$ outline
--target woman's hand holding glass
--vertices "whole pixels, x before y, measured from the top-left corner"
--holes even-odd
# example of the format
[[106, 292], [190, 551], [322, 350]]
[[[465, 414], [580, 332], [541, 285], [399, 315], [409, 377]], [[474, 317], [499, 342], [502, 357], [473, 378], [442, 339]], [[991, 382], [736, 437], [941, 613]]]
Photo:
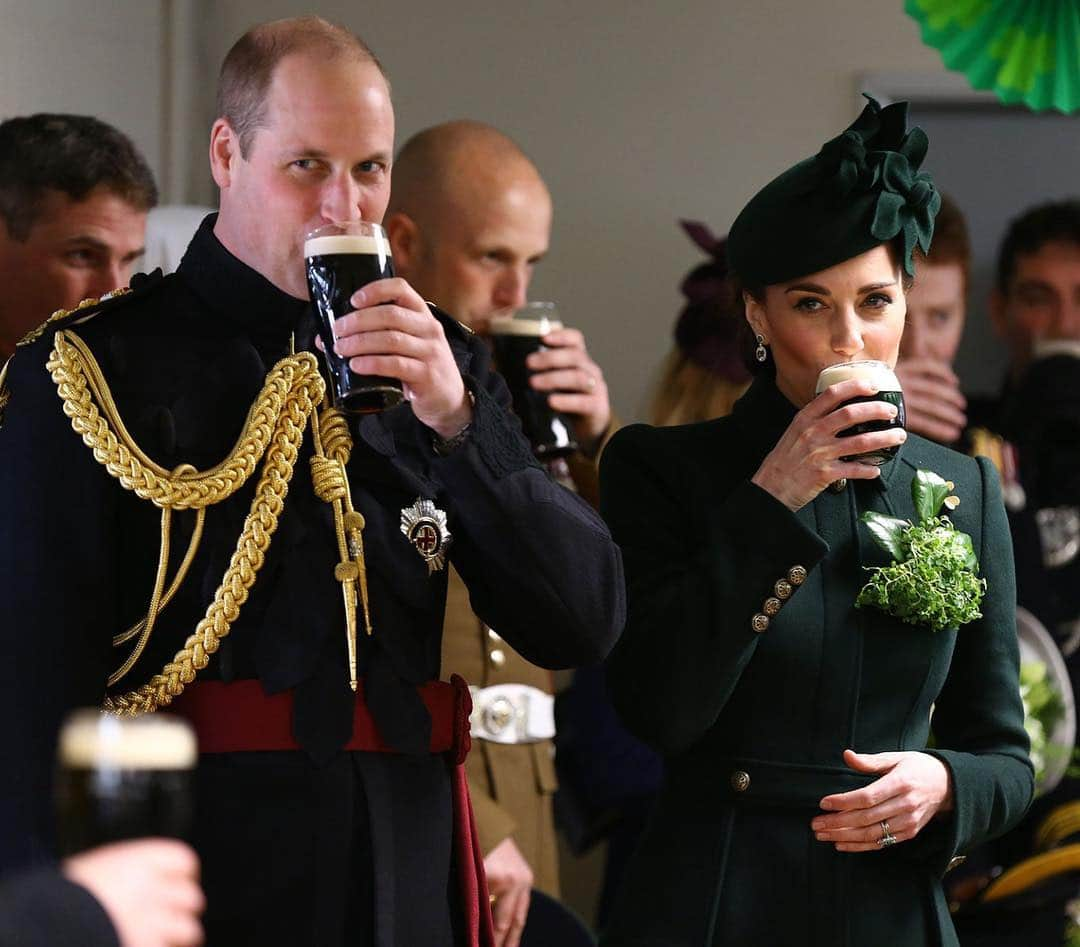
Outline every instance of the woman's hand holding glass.
[[896, 408], [878, 400], [840, 406], [851, 399], [876, 395], [876, 388], [865, 379], [852, 379], [830, 386], [801, 409], [753, 476], [752, 481], [795, 512], [809, 503], [829, 484], [842, 479], [873, 479], [879, 476], [879, 468], [847, 458], [903, 443], [907, 434], [899, 428], [840, 438], [838, 433], [854, 425], [875, 420], [888, 420], [896, 416]]
[[880, 778], [864, 788], [823, 798], [819, 804], [824, 813], [810, 821], [817, 840], [833, 844], [840, 852], [868, 852], [881, 850], [886, 833], [897, 843], [911, 840], [938, 814], [953, 809], [953, 797], [951, 779], [947, 768], [938, 758], [923, 752], [890, 752], [874, 754], [859, 754], [849, 749], [844, 752], [844, 762], [859, 773], [880, 774]]

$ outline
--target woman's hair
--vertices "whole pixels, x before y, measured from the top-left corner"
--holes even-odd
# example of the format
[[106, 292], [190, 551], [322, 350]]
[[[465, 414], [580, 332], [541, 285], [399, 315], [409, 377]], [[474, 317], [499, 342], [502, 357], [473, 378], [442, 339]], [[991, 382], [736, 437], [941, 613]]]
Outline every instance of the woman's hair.
[[647, 413], [650, 423], [661, 425], [680, 424], [712, 419], [729, 413], [734, 402], [746, 389], [750, 377], [741, 363], [739, 344], [743, 307], [732, 281], [726, 258], [726, 240], [714, 236], [704, 224], [683, 220], [680, 224], [696, 245], [712, 258], [694, 267], [682, 281], [681, 289], [687, 301], [674, 327], [675, 346], [666, 358]]
[[963, 214], [957, 205], [948, 195], [941, 193], [941, 207], [935, 219], [933, 239], [929, 253], [925, 254], [917, 253], [918, 258], [936, 266], [940, 265], [957, 264], [962, 270], [965, 293], [969, 280], [972, 258], [968, 227]]
[[730, 413], [735, 402], [747, 389], [748, 381], [737, 382], [716, 374], [695, 361], [676, 347], [666, 357], [648, 411], [647, 420], [650, 424], [661, 426], [693, 423], [722, 417]]

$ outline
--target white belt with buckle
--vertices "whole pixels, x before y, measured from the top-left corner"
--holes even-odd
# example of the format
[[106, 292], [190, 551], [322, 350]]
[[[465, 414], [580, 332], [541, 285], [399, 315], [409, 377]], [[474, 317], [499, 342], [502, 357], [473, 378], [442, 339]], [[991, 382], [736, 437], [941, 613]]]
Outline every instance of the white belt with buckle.
[[502, 744], [517, 744], [552, 739], [555, 735], [554, 712], [554, 698], [538, 688], [520, 684], [500, 684], [482, 688], [471, 686], [473, 709], [470, 719], [470, 732], [472, 737]]

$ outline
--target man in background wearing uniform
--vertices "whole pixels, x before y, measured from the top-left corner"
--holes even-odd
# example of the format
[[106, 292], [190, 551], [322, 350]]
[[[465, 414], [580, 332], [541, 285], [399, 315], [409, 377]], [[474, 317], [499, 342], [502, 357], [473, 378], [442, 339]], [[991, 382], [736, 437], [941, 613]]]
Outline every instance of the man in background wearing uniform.
[[336, 346], [355, 372], [399, 378], [410, 401], [383, 413], [349, 418], [324, 406], [304, 271], [303, 236], [328, 221], [381, 220], [389, 194], [395, 118], [383, 69], [360, 38], [315, 16], [255, 26], [232, 47], [222, 68], [209, 156], [222, 210], [204, 220], [175, 275], [137, 280], [131, 292], [53, 320], [9, 362], [0, 427], [0, 601], [20, 620], [0, 626], [0, 717], [12, 722], [0, 784], [0, 872], [50, 859], [51, 769], [59, 721], [73, 706], [103, 704], [114, 712], [178, 711], [195, 725], [200, 745], [194, 842], [202, 863], [207, 942], [394, 946], [492, 943], [486, 891], [472, 843], [461, 762], [467, 749], [467, 692], [437, 680], [448, 560], [457, 565], [479, 614], [536, 663], [551, 668], [602, 661], [619, 633], [625, 609], [620, 555], [600, 517], [540, 469], [507, 408], [510, 398], [483, 345], [399, 278], [370, 283], [350, 299], [356, 310], [336, 321]]
[[[548, 250], [552, 218], [552, 198], [537, 169], [516, 144], [496, 129], [474, 121], [454, 121], [427, 129], [408, 140], [398, 155], [386, 225], [396, 268], [424, 298], [449, 311], [483, 337], [494, 316], [509, 314], [525, 303], [533, 270]], [[495, 898], [494, 915], [497, 939], [507, 947], [515, 947], [525, 923], [532, 885], [556, 897], [559, 893], [557, 852], [551, 802], [556, 786], [552, 738], [554, 734], [550, 674], [529, 663], [501, 638], [502, 629], [489, 627], [471, 610], [464, 582], [451, 573], [443, 645], [443, 677], [458, 673], [474, 686], [474, 752], [466, 764], [489, 887]], [[554, 474], [572, 482], [578, 493], [596, 502], [595, 459], [611, 429], [612, 417], [603, 372], [589, 356], [582, 333], [565, 327], [544, 337], [546, 349], [529, 357], [533, 387], [550, 393], [550, 406], [571, 416], [582, 451]]]
[[152, 174], [142, 156], [124, 134], [94, 117], [73, 115], [37, 114], [0, 122], [0, 364], [13, 353], [17, 342], [55, 310], [72, 308], [82, 300], [125, 286], [143, 250], [147, 214], [158, 198]]

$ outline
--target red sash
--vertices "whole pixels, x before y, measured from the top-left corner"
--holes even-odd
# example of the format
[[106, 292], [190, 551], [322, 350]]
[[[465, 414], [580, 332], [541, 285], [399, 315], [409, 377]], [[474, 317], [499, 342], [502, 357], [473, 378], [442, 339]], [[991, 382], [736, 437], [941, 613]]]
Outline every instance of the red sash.
[[[468, 947], [494, 947], [494, 934], [485, 872], [463, 764], [470, 748], [469, 719], [472, 707], [468, 688], [461, 676], [453, 675], [450, 682], [430, 681], [416, 688], [430, 714], [432, 726], [429, 750], [434, 754], [445, 754], [452, 771], [455, 858], [459, 873], [459, 883]], [[297, 751], [302, 749], [292, 734], [293, 694], [289, 691], [267, 696], [259, 682], [251, 679], [231, 682], [208, 681], [191, 683], [168, 709], [189, 721], [197, 732], [200, 753], [227, 753], [257, 751]], [[358, 688], [352, 736], [343, 749], [372, 752], [395, 752], [383, 742], [364, 700], [361, 681]]]

